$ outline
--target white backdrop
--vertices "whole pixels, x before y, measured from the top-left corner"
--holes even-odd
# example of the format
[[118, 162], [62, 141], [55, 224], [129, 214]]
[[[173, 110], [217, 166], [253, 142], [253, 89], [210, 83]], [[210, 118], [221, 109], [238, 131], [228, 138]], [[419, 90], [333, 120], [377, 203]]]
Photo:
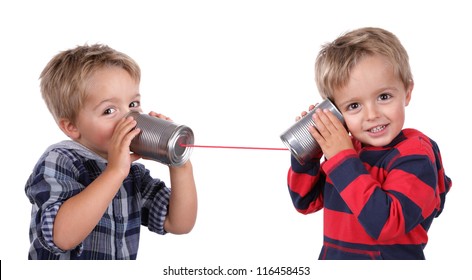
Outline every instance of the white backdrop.
[[[1, 44], [0, 49], [0, 76], [5, 107], [0, 112], [2, 121], [1, 200], [0, 258], [3, 262], [2, 276], [17, 279], [23, 275], [46, 280], [52, 276], [82, 279], [86, 274], [108, 276], [123, 279], [136, 276], [164, 279], [163, 268], [247, 268], [249, 276], [218, 277], [218, 279], [265, 279], [255, 274], [258, 266], [310, 266], [311, 277], [290, 277], [290, 279], [307, 279], [322, 276], [335, 278], [359, 274], [365, 277], [396, 278], [400, 275], [435, 276], [447, 275], [453, 270], [466, 273], [467, 257], [471, 248], [466, 231], [470, 212], [466, 203], [471, 196], [470, 180], [466, 179], [470, 151], [467, 139], [471, 65], [470, 36], [470, 11], [462, 1], [370, 1], [127, 1], [30, 1], [2, 1], [0, 5]], [[199, 211], [196, 226], [190, 234], [181, 236], [151, 234], [144, 228], [137, 262], [27, 262], [30, 205], [24, 193], [24, 185], [36, 161], [48, 145], [66, 139], [55, 124], [40, 96], [38, 75], [49, 60], [60, 51], [86, 43], [104, 43], [133, 57], [142, 67], [141, 91], [144, 111], [156, 110], [192, 128], [195, 134], [195, 144], [273, 147], [284, 147], [279, 137], [301, 111], [320, 100], [314, 83], [313, 64], [320, 45], [347, 31], [364, 26], [377, 26], [390, 30], [398, 36], [409, 52], [415, 83], [412, 100], [407, 110], [406, 127], [415, 127], [435, 139], [440, 146], [447, 174], [453, 179], [453, 187], [447, 198], [445, 211], [430, 228], [430, 241], [425, 250], [427, 262], [317, 262], [322, 240], [322, 212], [304, 216], [294, 210], [286, 186], [286, 175], [289, 165], [289, 153], [285, 151], [225, 150], [193, 149], [192, 158], [199, 197]], [[153, 175], [168, 182], [168, 168], [154, 162], [145, 162]], [[189, 279], [193, 278], [173, 276], [168, 279]]]

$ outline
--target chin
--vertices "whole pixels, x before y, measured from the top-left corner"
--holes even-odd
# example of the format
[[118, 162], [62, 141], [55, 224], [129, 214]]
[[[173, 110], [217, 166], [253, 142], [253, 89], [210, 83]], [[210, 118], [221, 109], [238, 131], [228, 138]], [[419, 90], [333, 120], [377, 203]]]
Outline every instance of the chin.
[[378, 147], [382, 147], [388, 145], [393, 140], [389, 138], [385, 138], [379, 139], [381, 138], [375, 139], [374, 139], [370, 137], [362, 139], [360, 139], [358, 138], [359, 141], [365, 145], [369, 146]]
[[378, 147], [382, 147], [387, 145], [391, 143], [393, 139], [388, 139], [390, 140], [375, 141], [371, 141], [373, 142], [372, 145], [373, 146]]

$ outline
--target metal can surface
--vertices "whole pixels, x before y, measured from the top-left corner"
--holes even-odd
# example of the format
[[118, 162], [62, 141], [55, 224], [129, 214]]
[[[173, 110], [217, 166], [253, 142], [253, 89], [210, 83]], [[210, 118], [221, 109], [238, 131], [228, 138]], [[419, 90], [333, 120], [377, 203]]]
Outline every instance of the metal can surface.
[[317, 109], [327, 109], [330, 111], [346, 126], [342, 115], [333, 103], [328, 99], [326, 99], [317, 105], [314, 109], [310, 111], [298, 121], [286, 130], [280, 137], [282, 141], [287, 147], [298, 162], [302, 165], [313, 159], [322, 152], [320, 147], [311, 134], [308, 128], [309, 126], [316, 127], [312, 117]]
[[136, 127], [142, 130], [132, 141], [130, 147], [131, 151], [140, 155], [170, 166], [179, 166], [184, 164], [189, 159], [192, 149], [189, 145], [193, 145], [194, 141], [194, 135], [192, 130], [188, 127], [184, 125], [180, 125], [173, 122], [162, 119], [135, 111], [132, 111], [125, 116], [132, 116], [137, 123]]

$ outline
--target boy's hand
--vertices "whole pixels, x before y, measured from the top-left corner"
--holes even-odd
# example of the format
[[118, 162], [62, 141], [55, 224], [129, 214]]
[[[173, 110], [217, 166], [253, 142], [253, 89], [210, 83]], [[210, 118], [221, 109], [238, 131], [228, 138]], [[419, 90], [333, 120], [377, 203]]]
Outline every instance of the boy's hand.
[[310, 132], [314, 138], [320, 146], [326, 158], [328, 159], [340, 152], [344, 150], [354, 148], [349, 134], [341, 122], [327, 109], [323, 110], [318, 109], [313, 115], [313, 119], [317, 128], [311, 127], [309, 128]]
[[132, 139], [138, 135], [140, 131], [139, 127], [135, 129], [137, 122], [131, 117], [121, 119], [115, 128], [113, 135], [111, 139], [109, 148], [108, 153], [108, 168], [114, 169], [121, 175], [124, 180], [129, 173], [131, 163], [139, 159], [141, 157], [136, 154], [132, 154], [130, 151], [130, 146]]
[[[298, 121], [308, 113], [305, 111], [303, 111], [300, 116], [297, 116], [295, 120]], [[310, 111], [314, 109], [318, 104], [318, 103], [314, 105], [310, 105], [308, 110]]]
[[155, 111], [152, 111], [148, 114], [151, 116], [152, 116], [166, 120], [171, 121], [172, 121], [172, 119], [162, 114], [154, 112]]

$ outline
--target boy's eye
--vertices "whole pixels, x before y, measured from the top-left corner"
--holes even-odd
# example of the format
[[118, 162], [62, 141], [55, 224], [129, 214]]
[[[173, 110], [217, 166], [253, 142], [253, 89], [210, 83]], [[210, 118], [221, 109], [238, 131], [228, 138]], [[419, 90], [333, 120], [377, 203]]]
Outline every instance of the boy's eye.
[[111, 114], [116, 111], [116, 110], [112, 108], [109, 108], [104, 111], [104, 115], [108, 115]]
[[382, 93], [384, 94], [380, 94], [379, 99], [380, 100], [387, 100], [391, 97], [390, 94], [386, 93]]
[[348, 110], [354, 110], [358, 108], [359, 106], [359, 104], [357, 103], [353, 103], [348, 105]]
[[134, 101], [130, 103], [129, 106], [130, 108], [139, 107], [140, 106], [140, 102], [138, 101]]

